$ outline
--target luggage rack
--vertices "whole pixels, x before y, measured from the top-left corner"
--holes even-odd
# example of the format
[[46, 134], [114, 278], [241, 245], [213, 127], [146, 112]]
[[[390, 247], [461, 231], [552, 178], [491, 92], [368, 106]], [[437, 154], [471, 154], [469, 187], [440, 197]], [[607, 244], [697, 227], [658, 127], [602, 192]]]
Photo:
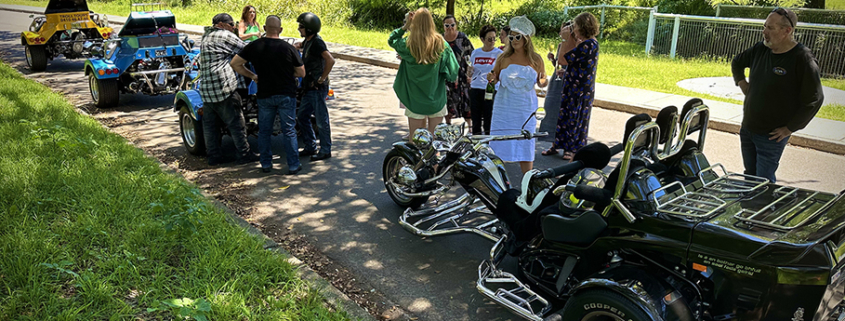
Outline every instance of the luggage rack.
[[759, 210], [755, 211], [744, 209], [734, 215], [735, 218], [751, 226], [760, 226], [783, 231], [788, 231], [802, 226], [825, 211], [837, 200], [843, 196], [841, 195], [837, 196], [833, 194], [785, 186], [779, 188], [772, 193], [776, 199]]
[[[651, 195], [659, 213], [699, 218], [708, 217], [724, 208], [728, 203], [723, 198], [732, 197], [738, 197], [756, 190], [767, 185], [769, 181], [764, 178], [742, 174], [732, 173], [726, 171], [723, 165], [716, 164], [700, 171], [698, 175], [702, 186], [699, 191], [689, 192], [682, 183], [677, 181], [655, 190]], [[680, 187], [682, 193], [667, 202], [661, 204], [658, 195], [666, 195], [665, 191], [674, 186]], [[715, 168], [721, 168], [723, 175], [716, 173]], [[705, 176], [717, 176], [714, 180]]]

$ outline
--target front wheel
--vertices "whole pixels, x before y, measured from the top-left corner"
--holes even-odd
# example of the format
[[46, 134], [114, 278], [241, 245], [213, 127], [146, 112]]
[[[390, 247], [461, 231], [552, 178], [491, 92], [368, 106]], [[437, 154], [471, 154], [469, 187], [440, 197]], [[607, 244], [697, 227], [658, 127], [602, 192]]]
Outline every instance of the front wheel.
[[98, 108], [109, 108], [114, 107], [118, 104], [119, 98], [119, 93], [117, 79], [97, 79], [92, 70], [89, 74], [89, 88], [93, 101]]
[[182, 105], [179, 112], [179, 117], [180, 131], [184, 146], [189, 153], [193, 155], [201, 156], [206, 154], [206, 149], [202, 124], [202, 122], [194, 119], [187, 106]]
[[388, 182], [395, 179], [401, 168], [406, 165], [412, 165], [416, 162], [407, 156], [394, 149], [389, 152], [385, 158], [383, 164], [383, 178], [388, 194], [395, 203], [403, 207], [418, 208], [428, 200], [429, 196], [421, 197], [408, 197], [404, 195], [390, 184]]
[[607, 320], [622, 321], [649, 321], [653, 320], [644, 310], [635, 303], [616, 292], [604, 289], [594, 289], [578, 293], [569, 299], [561, 312], [563, 316], [562, 320], [569, 321], [603, 321]]
[[33, 46], [29, 45], [25, 45], [26, 62], [27, 64], [33, 72], [40, 72], [46, 70], [47, 62], [48, 61], [46, 49], [44, 45]]

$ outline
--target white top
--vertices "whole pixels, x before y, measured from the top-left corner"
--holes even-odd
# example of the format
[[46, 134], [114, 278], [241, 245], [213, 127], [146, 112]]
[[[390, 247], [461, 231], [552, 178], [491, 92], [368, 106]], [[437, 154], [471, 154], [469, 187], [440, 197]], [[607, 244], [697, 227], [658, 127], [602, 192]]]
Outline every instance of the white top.
[[504, 51], [494, 47], [491, 51], [486, 52], [481, 48], [477, 48], [471, 53], [470, 60], [473, 67], [473, 71], [471, 84], [471, 88], [478, 89], [486, 89], [487, 83], [488, 83], [486, 75], [493, 70], [496, 58]]
[[[532, 114], [539, 108], [538, 99], [534, 88], [537, 78], [537, 72], [530, 66], [512, 64], [500, 72], [499, 92], [495, 96], [491, 120], [491, 135], [508, 135], [519, 134], [523, 127], [530, 132], [535, 132], [537, 120]], [[525, 140], [492, 141], [488, 144], [496, 154], [505, 162], [528, 161], [534, 161], [535, 151], [535, 139]]]

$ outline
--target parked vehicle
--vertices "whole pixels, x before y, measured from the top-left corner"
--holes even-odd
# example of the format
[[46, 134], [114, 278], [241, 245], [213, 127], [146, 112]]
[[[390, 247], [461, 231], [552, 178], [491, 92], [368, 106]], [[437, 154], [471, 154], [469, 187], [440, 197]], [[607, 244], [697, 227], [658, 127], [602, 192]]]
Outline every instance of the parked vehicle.
[[[710, 164], [703, 154], [709, 111], [699, 100], [688, 102], [679, 118], [676, 107], [665, 108], [655, 123], [644, 113], [629, 120], [624, 141], [624, 157], [607, 177], [598, 167], [610, 160], [610, 153], [590, 152], [610, 149], [591, 145], [578, 152], [574, 158], [593, 160], [569, 164], [534, 174], [539, 179], [562, 175], [561, 183], [549, 190], [560, 200], [533, 212], [516, 205], [519, 191], [507, 191], [500, 199], [496, 214], [507, 232], [492, 248], [490, 258], [479, 265], [477, 287], [482, 294], [528, 320], [806, 320], [845, 321], [845, 192], [833, 194], [773, 184], [763, 178], [727, 172], [721, 164]], [[517, 257], [516, 271], [506, 271], [501, 263], [506, 256]]]
[[[495, 210], [500, 195], [511, 187], [503, 162], [488, 145], [490, 141], [528, 139], [546, 136], [546, 133], [533, 133], [525, 130], [515, 135], [477, 135], [465, 136], [461, 126], [439, 124], [433, 135], [426, 129], [417, 129], [409, 141], [396, 142], [383, 161], [383, 180], [388, 194], [396, 204], [407, 208], [399, 219], [400, 225], [416, 235], [431, 236], [467, 232], [478, 234], [494, 242], [502, 236], [497, 219], [492, 214], [491, 210]], [[465, 190], [464, 194], [441, 205], [425, 208], [420, 208], [433, 196], [438, 201], [456, 182]], [[542, 195], [531, 194], [526, 201], [531, 204], [535, 198], [542, 199]], [[528, 184], [536, 183], [524, 181]]]
[[93, 100], [98, 108], [117, 107], [120, 93], [133, 94], [139, 93], [147, 95], [168, 95], [190, 87], [190, 83], [197, 75], [198, 70], [194, 63], [199, 54], [199, 50], [193, 48], [193, 42], [185, 35], [180, 35], [177, 30], [175, 16], [168, 10], [145, 11], [148, 7], [134, 4], [133, 8], [140, 6], [141, 11], [132, 11], [118, 35], [119, 39], [111, 39], [106, 43], [105, 57], [88, 59], [85, 64], [85, 73], [89, 80], [89, 88]]
[[45, 70], [49, 61], [61, 55], [68, 59], [86, 58], [101, 55], [104, 41], [112, 36], [114, 30], [108, 26], [108, 21], [105, 15], [101, 16], [89, 10], [85, 0], [50, 0], [43, 15], [29, 15], [33, 19], [28, 31], [22, 32], [21, 37], [21, 43], [25, 48], [26, 62], [32, 71], [37, 72]]
[[[184, 146], [189, 153], [195, 155], [205, 155], [206, 153], [202, 120], [203, 103], [198, 90], [201, 77], [197, 77], [194, 81], [191, 89], [179, 91], [174, 100], [174, 112], [178, 113], [180, 126], [180, 133]], [[246, 96], [242, 98], [241, 105], [246, 124], [245, 132], [249, 135], [257, 136], [258, 130], [258, 111], [256, 94], [258, 85], [250, 81]], [[277, 135], [281, 133], [281, 120], [276, 114], [272, 135]], [[317, 132], [316, 118], [312, 115], [311, 120], [313, 130]], [[329, 94], [325, 99], [330, 100], [335, 99], [334, 92], [330, 89]], [[281, 38], [293, 45], [295, 38]], [[223, 135], [229, 135], [228, 129], [221, 125]], [[297, 78], [297, 86], [302, 78]], [[299, 106], [299, 96], [297, 96], [297, 106]], [[297, 124], [296, 131], [299, 136], [299, 129]]]

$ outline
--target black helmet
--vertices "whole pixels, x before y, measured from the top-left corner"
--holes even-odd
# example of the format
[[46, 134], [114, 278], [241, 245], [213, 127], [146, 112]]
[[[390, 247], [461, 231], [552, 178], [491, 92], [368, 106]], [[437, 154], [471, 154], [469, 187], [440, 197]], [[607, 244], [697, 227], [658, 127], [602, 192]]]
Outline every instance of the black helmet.
[[321, 22], [318, 16], [310, 12], [307, 12], [302, 14], [298, 17], [296, 21], [301, 27], [305, 29], [306, 35], [313, 35], [319, 33], [321, 29]]

